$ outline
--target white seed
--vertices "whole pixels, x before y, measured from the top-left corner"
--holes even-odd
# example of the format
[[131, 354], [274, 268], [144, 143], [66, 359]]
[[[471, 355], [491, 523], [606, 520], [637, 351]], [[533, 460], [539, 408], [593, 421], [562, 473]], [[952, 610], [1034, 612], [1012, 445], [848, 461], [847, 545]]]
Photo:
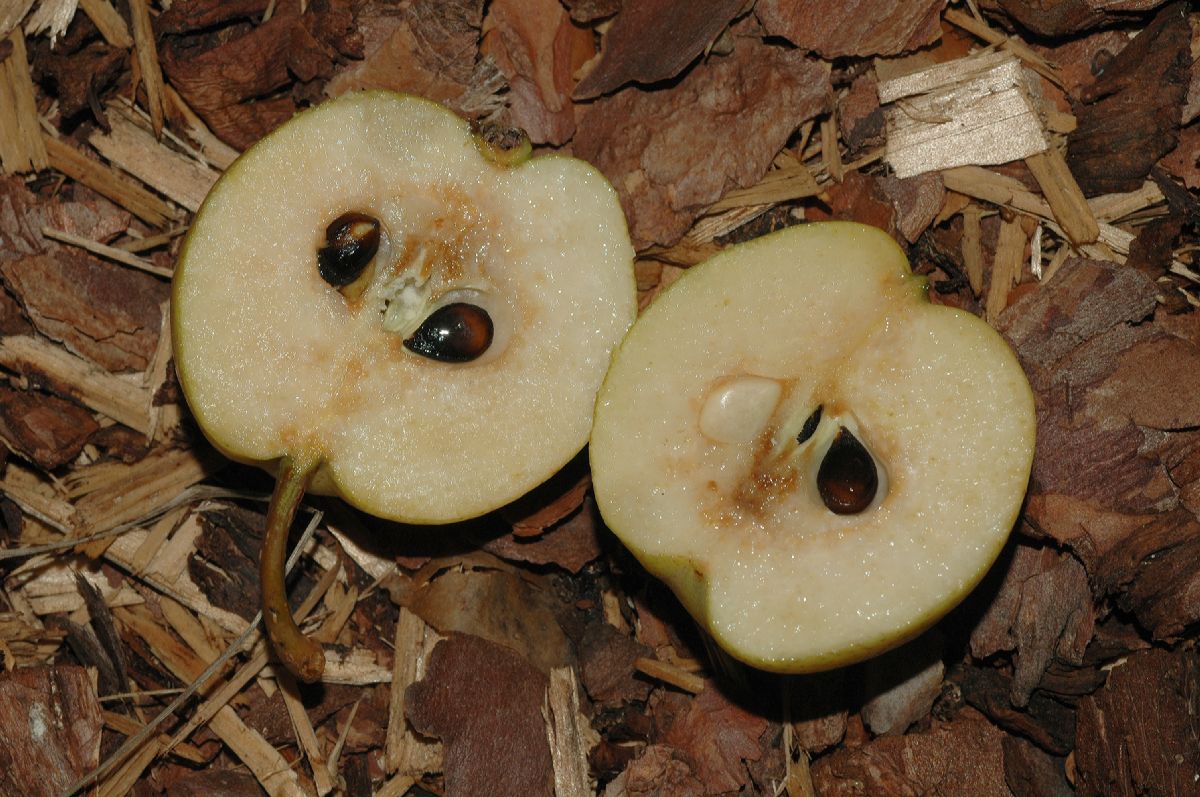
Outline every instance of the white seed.
[[774, 379], [757, 376], [740, 376], [718, 381], [711, 390], [700, 412], [699, 425], [702, 434], [714, 442], [727, 443], [744, 443], [754, 440], [768, 423], [775, 411], [782, 393], [782, 385]]

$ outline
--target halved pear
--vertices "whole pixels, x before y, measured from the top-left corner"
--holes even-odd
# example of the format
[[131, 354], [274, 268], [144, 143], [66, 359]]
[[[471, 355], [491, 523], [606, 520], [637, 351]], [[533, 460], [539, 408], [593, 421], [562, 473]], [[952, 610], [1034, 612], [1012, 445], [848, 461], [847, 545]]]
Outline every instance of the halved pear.
[[218, 181], [195, 218], [176, 268], [173, 290], [174, 359], [189, 405], [207, 437], [230, 457], [280, 471], [263, 560], [264, 600], [268, 626], [290, 667], [309, 680], [319, 677], [321, 654], [292, 628], [279, 580], [287, 522], [305, 489], [337, 494], [373, 515], [413, 523], [443, 523], [478, 516], [515, 499], [550, 476], [586, 444], [596, 395], [614, 349], [637, 313], [632, 249], [616, 194], [597, 171], [579, 160], [559, 156], [529, 159], [528, 142], [509, 148], [483, 138], [449, 110], [424, 100], [383, 92], [349, 94], [299, 115], [247, 151]]
[[665, 581], [724, 650], [752, 666], [779, 672], [813, 672], [855, 662], [908, 640], [935, 622], [980, 581], [1008, 537], [1022, 504], [1034, 450], [1035, 418], [1032, 392], [1015, 356], [1000, 336], [974, 315], [928, 303], [925, 281], [913, 275], [903, 253], [886, 233], [860, 224], [833, 222], [797, 226], [723, 251], [685, 274], [647, 309], [621, 344], [599, 395], [590, 448], [595, 498], [606, 522], [649, 570]]

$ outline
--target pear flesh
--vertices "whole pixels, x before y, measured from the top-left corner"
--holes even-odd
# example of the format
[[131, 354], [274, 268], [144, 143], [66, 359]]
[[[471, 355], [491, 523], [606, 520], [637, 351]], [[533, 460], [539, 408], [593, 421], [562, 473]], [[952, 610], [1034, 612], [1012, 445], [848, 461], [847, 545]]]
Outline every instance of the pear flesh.
[[[308, 484], [312, 491], [335, 492], [372, 514], [407, 522], [442, 523], [477, 516], [518, 497], [554, 473], [586, 444], [595, 397], [614, 349], [636, 314], [633, 254], [616, 194], [599, 173], [579, 160], [555, 156], [510, 163], [493, 156], [465, 122], [446, 109], [423, 100], [380, 91], [345, 96], [299, 115], [244, 154], [217, 183], [196, 218], [177, 267], [173, 297], [176, 364], [193, 413], [209, 438], [231, 458], [269, 465], [286, 455], [321, 463]], [[455, 301], [484, 308], [496, 330], [489, 349], [471, 362], [448, 363], [422, 356], [402, 345], [432, 313]], [[353, 286], [334, 286], [320, 276], [317, 259], [329, 225], [345, 213], [362, 213], [379, 221], [379, 244], [371, 264]]]
[[[954, 606], [981, 579], [1004, 545], [1019, 512], [1031, 467], [1035, 430], [1033, 394], [1015, 356], [1000, 336], [974, 315], [928, 303], [924, 280], [913, 276], [902, 250], [883, 232], [863, 225], [833, 222], [801, 225], [731, 248], [693, 268], [649, 307], [620, 346], [598, 399], [590, 450], [595, 497], [606, 522], [650, 571], [664, 580], [725, 651], [754, 666], [781, 672], [814, 672], [862, 660], [917, 635]], [[838, 515], [823, 502], [817, 476], [844, 429], [867, 451], [878, 475], [863, 509]]]

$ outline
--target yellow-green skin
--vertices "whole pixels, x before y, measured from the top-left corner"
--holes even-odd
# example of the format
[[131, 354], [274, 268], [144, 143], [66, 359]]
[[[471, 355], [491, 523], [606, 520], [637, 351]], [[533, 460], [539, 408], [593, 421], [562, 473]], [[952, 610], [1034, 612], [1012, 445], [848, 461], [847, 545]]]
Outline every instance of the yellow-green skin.
[[[901, 249], [884, 232], [857, 223], [803, 224], [726, 250], [687, 272], [646, 310], [622, 342], [598, 398], [590, 451], [596, 501], [607, 523], [651, 573], [663, 580], [724, 650], [753, 667], [784, 673], [818, 672], [868, 658], [909, 640], [933, 624], [975, 587], [1000, 552], [1020, 512], [1034, 451], [1035, 417], [1032, 392], [1010, 348], [988, 325], [969, 313], [929, 303], [924, 279], [912, 275]], [[839, 425], [851, 427], [881, 467], [881, 496], [861, 515], [837, 516], [823, 506], [814, 482], [821, 460]], [[754, 439], [734, 443], [707, 438], [698, 419], [717, 387], [744, 378], [776, 380], [782, 387], [780, 402]], [[824, 420], [813, 438], [797, 446], [796, 433], [818, 403], [824, 406]]]

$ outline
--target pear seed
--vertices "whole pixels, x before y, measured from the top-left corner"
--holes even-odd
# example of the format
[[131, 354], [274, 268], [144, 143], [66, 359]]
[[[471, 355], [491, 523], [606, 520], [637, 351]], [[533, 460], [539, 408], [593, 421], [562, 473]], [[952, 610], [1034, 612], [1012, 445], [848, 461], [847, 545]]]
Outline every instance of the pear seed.
[[380, 224], [378, 220], [363, 213], [351, 211], [338, 216], [326, 229], [326, 244], [318, 250], [318, 269], [321, 277], [329, 284], [335, 287], [343, 287], [356, 281], [376, 255], [380, 242]]
[[463, 302], [456, 302], [442, 306], [429, 315], [413, 335], [404, 341], [405, 347], [420, 355], [437, 361], [457, 363], [471, 361], [485, 353], [492, 343], [494, 330], [493, 323], [488, 313], [478, 306]]
[[824, 458], [817, 474], [817, 486], [822, 499], [828, 509], [836, 514], [845, 515], [861, 513], [869, 507], [875, 498], [878, 487], [878, 473], [873, 459], [868, 451], [848, 429], [841, 427], [838, 432]]
[[710, 440], [720, 443], [746, 443], [758, 436], [770, 420], [779, 402], [782, 391], [781, 383], [769, 378], [749, 375], [738, 377], [721, 382], [711, 391], [700, 411], [699, 426], [701, 433]]
[[796, 439], [798, 445], [802, 444], [812, 437], [819, 425], [822, 415], [823, 409], [823, 405], [818, 405], [811, 415], [805, 421]]

